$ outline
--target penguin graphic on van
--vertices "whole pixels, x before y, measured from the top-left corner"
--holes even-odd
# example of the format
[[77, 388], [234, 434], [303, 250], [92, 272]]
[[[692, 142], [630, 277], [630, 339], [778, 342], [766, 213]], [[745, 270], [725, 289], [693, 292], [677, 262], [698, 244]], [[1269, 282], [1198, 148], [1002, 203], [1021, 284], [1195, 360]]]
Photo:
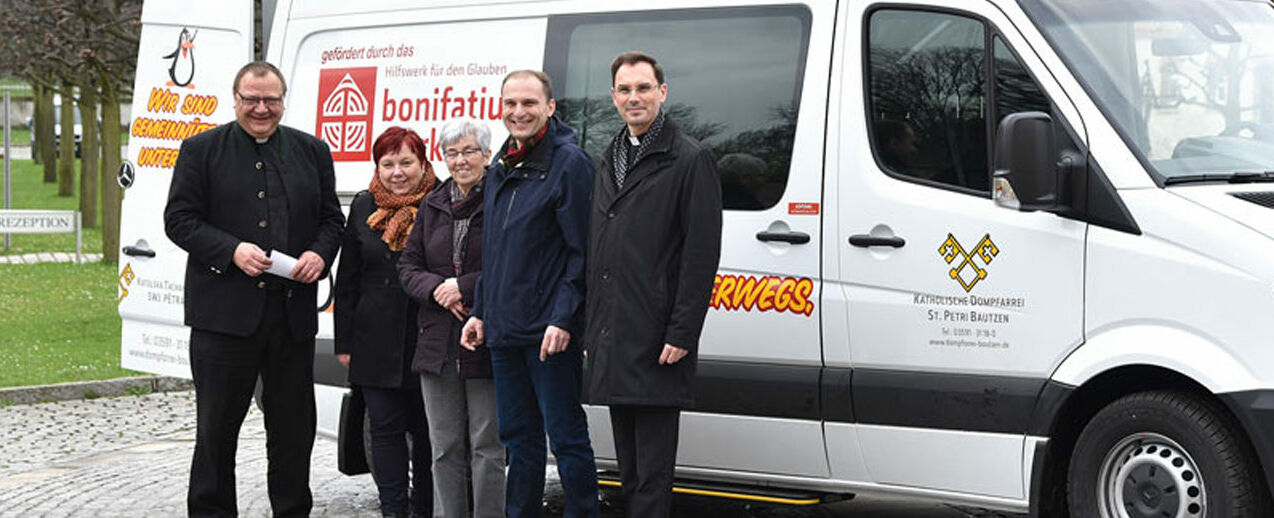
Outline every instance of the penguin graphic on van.
[[172, 58], [172, 62], [168, 70], [170, 78], [166, 85], [184, 87], [192, 89], [196, 87], [192, 83], [195, 67], [193, 51], [195, 47], [193, 42], [197, 33], [191, 34], [187, 28], [183, 28], [180, 32], [176, 49], [171, 53], [162, 57], [166, 59]]

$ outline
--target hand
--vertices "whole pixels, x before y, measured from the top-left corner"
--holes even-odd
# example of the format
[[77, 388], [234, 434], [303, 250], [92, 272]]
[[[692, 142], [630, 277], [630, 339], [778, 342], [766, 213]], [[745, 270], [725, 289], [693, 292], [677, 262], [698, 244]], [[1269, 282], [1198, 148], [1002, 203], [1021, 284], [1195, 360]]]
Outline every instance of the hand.
[[569, 344], [570, 338], [570, 332], [552, 325], [549, 325], [546, 329], [544, 337], [542, 341], [539, 358], [541, 362], [546, 361], [547, 356], [559, 353], [566, 350]]
[[322, 257], [311, 251], [307, 251], [302, 253], [291, 273], [293, 279], [304, 284], [308, 284], [313, 282], [319, 278], [325, 268], [326, 264]]
[[475, 317], [469, 319], [465, 324], [461, 333], [461, 346], [469, 350], [473, 351], [484, 342], [484, 334], [483, 323], [481, 319]]
[[336, 357], [339, 362], [345, 367], [349, 367], [350, 363], [350, 354], [347, 353], [343, 354], [337, 354]]
[[260, 275], [268, 268], [272, 265], [271, 259], [255, 244], [247, 242], [241, 242], [236, 248], [233, 254], [233, 263], [250, 277], [256, 277]]
[[689, 351], [666, 343], [665, 345], [659, 359], [659, 364], [664, 365], [670, 365], [676, 363], [687, 355]]
[[443, 307], [449, 309], [454, 305], [462, 301], [462, 296], [459, 289], [457, 280], [454, 278], [448, 278], [437, 286], [433, 293], [433, 297], [438, 304]]
[[468, 316], [468, 311], [461, 302], [458, 301], [452, 305], [445, 308], [452, 313], [457, 319], [463, 322]]

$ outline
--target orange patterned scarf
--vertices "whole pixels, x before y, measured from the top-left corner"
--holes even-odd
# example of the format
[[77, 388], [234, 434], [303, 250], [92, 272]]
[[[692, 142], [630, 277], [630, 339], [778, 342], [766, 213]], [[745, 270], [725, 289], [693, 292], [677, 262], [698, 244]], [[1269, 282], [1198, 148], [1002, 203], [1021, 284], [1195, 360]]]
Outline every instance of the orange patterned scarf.
[[373, 196], [377, 209], [367, 218], [366, 223], [371, 229], [382, 231], [382, 239], [392, 251], [402, 251], [415, 221], [419, 205], [424, 196], [431, 190], [437, 179], [429, 162], [424, 162], [425, 168], [424, 175], [416, 188], [406, 194], [400, 195], [393, 194], [382, 183], [374, 173], [369, 189]]

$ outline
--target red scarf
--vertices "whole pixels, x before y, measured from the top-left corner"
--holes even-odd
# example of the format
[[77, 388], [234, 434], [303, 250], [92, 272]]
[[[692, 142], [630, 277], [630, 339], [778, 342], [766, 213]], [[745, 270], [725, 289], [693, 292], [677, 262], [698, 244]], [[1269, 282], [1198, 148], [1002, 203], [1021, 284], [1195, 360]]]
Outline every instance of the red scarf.
[[378, 174], [374, 174], [369, 187], [377, 208], [365, 221], [372, 230], [382, 230], [382, 241], [386, 243], [391, 251], [402, 251], [415, 221], [419, 205], [424, 196], [430, 191], [436, 181], [430, 162], [423, 162], [425, 169], [423, 177], [414, 190], [405, 194], [397, 195], [388, 190], [379, 179]]
[[533, 136], [528, 139], [525, 145], [517, 146], [517, 142], [514, 138], [510, 144], [503, 160], [505, 164], [512, 166], [521, 162], [531, 150], [542, 141], [547, 132], [548, 124], [546, 120], [546, 124], [539, 129]]

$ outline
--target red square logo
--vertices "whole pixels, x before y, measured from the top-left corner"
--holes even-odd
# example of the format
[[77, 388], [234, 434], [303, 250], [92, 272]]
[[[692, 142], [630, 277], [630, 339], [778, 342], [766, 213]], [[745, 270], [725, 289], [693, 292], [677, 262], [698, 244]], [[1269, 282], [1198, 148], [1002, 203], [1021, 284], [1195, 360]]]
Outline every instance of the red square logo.
[[330, 146], [334, 161], [369, 161], [371, 156], [372, 130], [377, 69], [373, 67], [320, 69], [316, 135]]

